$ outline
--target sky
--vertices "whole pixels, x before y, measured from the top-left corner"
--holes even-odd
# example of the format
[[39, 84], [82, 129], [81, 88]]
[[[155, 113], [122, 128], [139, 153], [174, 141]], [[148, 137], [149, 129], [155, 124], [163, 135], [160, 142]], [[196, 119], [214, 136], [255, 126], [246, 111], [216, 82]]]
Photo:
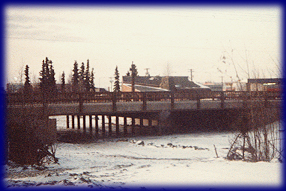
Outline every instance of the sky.
[[159, 75], [182, 76], [190, 76], [192, 71], [194, 81], [203, 83], [207, 81], [219, 82], [223, 81], [227, 82], [240, 80], [245, 81], [250, 77], [279, 77], [282, 59], [281, 49], [282, 43], [282, 8], [277, 6], [172, 6], [72, 6], [23, 6], [6, 5], [5, 10], [5, 51], [6, 73], [5, 82], [21, 82], [21, 73], [27, 64], [30, 68], [30, 77], [32, 82], [38, 82], [42, 61], [47, 57], [52, 61], [55, 69], [57, 82], [60, 83], [60, 76], [64, 70], [67, 82], [70, 78], [74, 62], [86, 63], [89, 58], [90, 67], [95, 70], [95, 87], [110, 88], [110, 80], [114, 80], [114, 76], [116, 65], [121, 76], [125, 75], [133, 62], [137, 67], [139, 75], [145, 75], [147, 67], [151, 76]]

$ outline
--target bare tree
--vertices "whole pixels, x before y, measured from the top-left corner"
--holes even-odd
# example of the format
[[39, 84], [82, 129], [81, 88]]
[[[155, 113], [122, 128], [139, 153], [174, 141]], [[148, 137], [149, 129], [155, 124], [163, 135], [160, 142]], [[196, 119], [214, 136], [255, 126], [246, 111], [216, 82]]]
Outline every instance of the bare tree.
[[22, 65], [18, 71], [19, 81], [20, 84], [23, 84], [24, 68], [24, 65]]
[[[265, 101], [264, 97], [256, 98], [252, 97], [252, 92], [248, 92], [248, 96], [245, 95], [244, 101], [249, 100], [255, 100], [255, 102], [249, 102], [244, 104], [244, 108], [239, 119], [236, 124], [238, 133], [232, 141], [231, 146], [227, 155], [227, 158], [232, 160], [236, 159], [254, 161], [252, 162], [261, 161], [270, 161], [275, 157], [282, 158], [282, 152], [279, 146], [279, 142], [280, 136], [279, 131], [281, 127], [280, 108], [265, 108]], [[241, 79], [238, 72], [237, 67], [237, 63], [235, 63], [232, 54], [228, 54], [230, 62], [234, 68], [236, 72], [236, 78]], [[256, 78], [260, 78], [260, 71], [255, 66], [252, 71], [252, 75]], [[250, 77], [250, 73], [248, 61], [246, 57], [245, 61], [248, 69], [243, 71], [247, 71], [247, 76]], [[256, 95], [259, 93], [256, 87]]]

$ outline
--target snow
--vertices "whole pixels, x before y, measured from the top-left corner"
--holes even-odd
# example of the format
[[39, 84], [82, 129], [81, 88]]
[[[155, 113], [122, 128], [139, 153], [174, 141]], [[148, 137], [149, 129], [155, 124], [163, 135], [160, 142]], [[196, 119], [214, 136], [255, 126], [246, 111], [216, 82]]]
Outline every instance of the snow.
[[[278, 187], [282, 186], [283, 181], [282, 174], [283, 166], [277, 159], [270, 162], [262, 162], [230, 161], [225, 159], [230, 145], [230, 141], [235, 137], [234, 133], [194, 133], [192, 134], [182, 134], [162, 136], [131, 137], [125, 138], [102, 139], [87, 143], [76, 144], [68, 143], [57, 143], [56, 157], [60, 158], [58, 164], [47, 164], [45, 170], [39, 170], [29, 166], [25, 170], [21, 167], [10, 165], [6, 165], [6, 174], [5, 181], [8, 187], [21, 186], [28, 186], [55, 187], [60, 186], [91, 188], [130, 188], [152, 187], [167, 188], [170, 186], [185, 186], [189, 187], [198, 186], [209, 187], [220, 186], [271, 186]], [[65, 122], [59, 118], [58, 123], [59, 127], [63, 127]], [[219, 158], [216, 157], [214, 146], [216, 147]]]
[[201, 88], [211, 89], [210, 88], [210, 87], [203, 85], [197, 82], [193, 82]]

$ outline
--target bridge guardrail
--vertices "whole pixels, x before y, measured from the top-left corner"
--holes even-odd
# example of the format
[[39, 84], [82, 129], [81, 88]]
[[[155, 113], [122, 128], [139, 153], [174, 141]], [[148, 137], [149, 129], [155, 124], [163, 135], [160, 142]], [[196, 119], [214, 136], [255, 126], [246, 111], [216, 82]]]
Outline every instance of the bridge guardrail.
[[250, 92], [246, 91], [221, 91], [199, 92], [193, 91], [169, 92], [163, 91], [161, 92], [99, 92], [77, 93], [58, 93], [47, 95], [37, 92], [27, 95], [22, 94], [24, 93], [10, 93], [6, 94], [6, 104], [9, 105], [32, 104], [51, 103], [82, 103], [105, 102], [126, 102], [139, 101], [143, 102], [152, 101], [171, 101], [169, 102], [188, 100], [199, 100], [208, 98], [214, 100], [220, 100], [222, 101], [230, 99], [242, 100], [249, 99], [262, 99], [266, 100], [277, 99], [281, 99], [282, 97], [280, 92], [254, 91]]

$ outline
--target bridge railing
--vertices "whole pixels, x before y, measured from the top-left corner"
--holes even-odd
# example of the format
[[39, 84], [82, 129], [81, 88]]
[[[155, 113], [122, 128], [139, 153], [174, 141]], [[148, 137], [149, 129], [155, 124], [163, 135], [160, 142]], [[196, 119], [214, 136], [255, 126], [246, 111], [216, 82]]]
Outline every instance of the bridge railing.
[[125, 102], [140, 101], [144, 102], [151, 101], [168, 101], [172, 102], [176, 101], [193, 100], [209, 99], [222, 101], [230, 99], [242, 100], [249, 99], [262, 99], [266, 100], [277, 99], [281, 99], [281, 95], [280, 92], [254, 91], [248, 92], [250, 91], [204, 91], [200, 92], [196, 91], [182, 91], [176, 92], [164, 91], [159, 92], [106, 92], [99, 92], [77, 93], [57, 93], [48, 95], [37, 92], [31, 94], [25, 95], [22, 93], [10, 93], [6, 94], [6, 101], [8, 105], [30, 104], [53, 103], [80, 103], [107, 102]]

